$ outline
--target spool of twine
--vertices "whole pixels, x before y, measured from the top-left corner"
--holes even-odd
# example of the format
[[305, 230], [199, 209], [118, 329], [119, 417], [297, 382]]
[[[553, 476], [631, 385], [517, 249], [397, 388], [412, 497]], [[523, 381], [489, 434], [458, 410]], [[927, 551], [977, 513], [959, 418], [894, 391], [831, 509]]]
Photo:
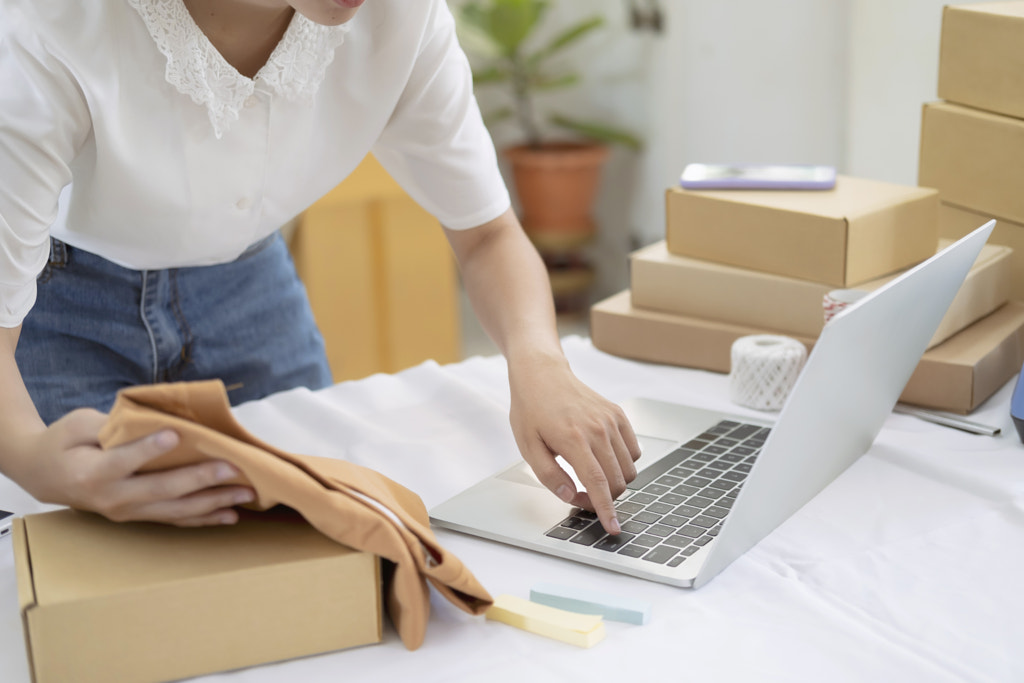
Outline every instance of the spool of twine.
[[736, 339], [731, 348], [730, 398], [734, 403], [759, 410], [776, 411], [781, 409], [802, 368], [807, 356], [807, 349], [802, 343], [788, 337], [773, 335], [752, 335]]

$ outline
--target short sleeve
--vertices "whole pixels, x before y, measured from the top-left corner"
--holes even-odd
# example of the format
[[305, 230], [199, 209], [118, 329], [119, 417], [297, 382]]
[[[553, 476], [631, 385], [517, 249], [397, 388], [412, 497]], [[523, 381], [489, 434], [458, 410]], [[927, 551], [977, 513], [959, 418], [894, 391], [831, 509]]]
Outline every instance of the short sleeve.
[[473, 91], [472, 74], [468, 61], [457, 40], [453, 16], [444, 1], [432, 0], [427, 25], [409, 78], [394, 112], [373, 149], [374, 155], [408, 193], [447, 228], [456, 230], [474, 227], [496, 218], [510, 206], [510, 198], [499, 170], [493, 142], [483, 122]]
[[13, 3], [1, 2], [0, 7], [0, 327], [17, 327], [35, 303], [37, 276], [44, 266], [49, 252], [49, 229], [56, 216], [60, 192], [71, 180], [70, 163], [89, 130], [89, 114], [80, 89], [64, 64], [46, 48], [31, 23]]

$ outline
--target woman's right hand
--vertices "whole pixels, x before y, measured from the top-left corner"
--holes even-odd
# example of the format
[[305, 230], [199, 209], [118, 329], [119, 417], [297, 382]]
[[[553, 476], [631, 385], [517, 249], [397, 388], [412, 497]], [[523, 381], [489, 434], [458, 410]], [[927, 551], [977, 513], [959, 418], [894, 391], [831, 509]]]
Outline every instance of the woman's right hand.
[[36, 433], [23, 442], [28, 451], [20, 461], [15, 480], [38, 500], [96, 512], [114, 521], [151, 521], [183, 526], [199, 526], [233, 524], [239, 517], [233, 506], [250, 502], [254, 499], [254, 491], [247, 487], [223, 484], [240, 474], [228, 462], [212, 460], [169, 470], [153, 472], [139, 472], [144, 465], [177, 445], [179, 436], [171, 430], [161, 431], [134, 442], [106, 450], [99, 446], [98, 435], [108, 416], [93, 409], [79, 409], [69, 413], [44, 430]]

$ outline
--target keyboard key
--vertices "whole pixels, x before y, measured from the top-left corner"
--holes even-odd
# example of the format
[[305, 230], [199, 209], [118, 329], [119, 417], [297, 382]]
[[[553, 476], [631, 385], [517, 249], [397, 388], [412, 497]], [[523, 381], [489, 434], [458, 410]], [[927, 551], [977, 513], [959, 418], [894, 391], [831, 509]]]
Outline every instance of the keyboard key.
[[676, 530], [673, 527], [662, 524], [654, 524], [647, 528], [647, 533], [657, 536], [660, 538], [664, 538], [672, 534]]
[[[683, 525], [687, 522], [688, 518], [673, 514], [663, 516], [659, 523], [673, 527], [679, 527]], [[710, 509], [716, 509], [715, 507]]]
[[659, 484], [649, 484], [643, 488], [642, 493], [650, 494], [652, 495], [659, 496], [670, 491], [670, 487]]
[[590, 526], [594, 521], [575, 516], [571, 516], [560, 523], [560, 526], [576, 530], [580, 530]]
[[694, 554], [699, 550], [698, 546], [691, 545], [691, 546], [685, 548], [680, 551], [680, 554], [684, 556], [690, 556]]
[[[716, 502], [717, 506], [729, 509], [731, 509], [735, 499], [736, 498], [730, 497], [727, 495]], [[710, 509], [716, 509], [711, 507], [708, 512], [710, 515]]]
[[[713, 488], [718, 489], [723, 491], [727, 491], [733, 488], [737, 485], [736, 482], [725, 480], [719, 479], [709, 484], [709, 488]], [[705, 491], [708, 489], [704, 489]]]
[[[729, 512], [728, 508], [724, 507], [713, 506], [704, 510], [704, 515], [705, 515], [719, 519], [723, 519]], [[662, 522], [667, 523], [663, 518]]]
[[577, 534], [576, 530], [560, 526], [546, 532], [546, 536], [562, 540], [568, 540]]
[[712, 480], [704, 478], [697, 476], [693, 476], [684, 482], [688, 485], [695, 486], [699, 488], [703, 488], [708, 485]]
[[658, 545], [662, 538], [648, 534], [641, 534], [634, 539], [635, 544], [649, 548]]
[[736, 454], [742, 456], [750, 455], [754, 453], [756, 449], [752, 447], [744, 445], [740, 445], [742, 446], [737, 446], [731, 449], [731, 453]]
[[711, 439], [704, 439], [696, 438], [682, 445], [682, 448], [690, 449], [696, 451], [700, 450], [703, 447], [710, 443]]
[[733, 471], [729, 471], [722, 474], [720, 478], [732, 481], [741, 482], [746, 479], [746, 473]]
[[702, 508], [688, 505], [681, 505], [674, 509], [673, 514], [688, 518], [701, 513]]
[[729, 453], [721, 456], [718, 460], [732, 463], [736, 463], [743, 460], [743, 456], [738, 454], [733, 453]]
[[659, 564], [663, 564], [677, 554], [678, 550], [670, 546], [659, 546], [644, 555], [642, 559]]
[[598, 549], [612, 552], [616, 552], [635, 538], [634, 534], [623, 533], [613, 536], [609, 535], [593, 546]]
[[628, 501], [615, 504], [616, 510], [624, 512], [628, 514], [635, 514], [644, 509], [644, 505], [633, 501]]
[[699, 546], [703, 546], [712, 541], [713, 537], [705, 535], [700, 538], [693, 540], [694, 545]]
[[672, 489], [672, 493], [678, 494], [684, 496], [689, 497], [699, 492], [700, 488], [693, 486], [683, 484]]
[[722, 471], [730, 469], [732, 467], [732, 463], [726, 462], [720, 460], [708, 464], [708, 469], [712, 469]]
[[679, 529], [676, 533], [678, 535], [685, 536], [694, 539], [703, 535], [707, 531], [705, 528], [689, 525], [687, 525]]
[[728, 449], [724, 447], [716, 445], [708, 445], [703, 449], [703, 452], [712, 454], [717, 455], [727, 452]]
[[633, 503], [637, 503], [645, 506], [656, 501], [657, 500], [657, 496], [641, 492], [632, 494], [628, 502]]
[[741, 442], [735, 438], [727, 437], [721, 437], [714, 442], [719, 446], [731, 447], [736, 445]]
[[753, 455], [749, 457], [743, 462], [747, 463], [752, 464], [756, 462], [757, 456]]
[[681, 483], [682, 479], [678, 477], [667, 474], [660, 477], [656, 480], [656, 484], [667, 486], [671, 488]]
[[677, 467], [669, 471], [669, 475], [679, 477], [683, 479], [687, 478], [693, 474], [699, 468], [696, 464], [692, 467], [684, 466]]
[[718, 525], [708, 530], [707, 533], [710, 536], [717, 536], [720, 531], [722, 525]]
[[677, 493], [667, 493], [660, 497], [658, 502], [676, 506], [683, 503], [688, 496], [684, 496]]
[[738, 439], [744, 439], [754, 434], [759, 430], [759, 426], [748, 424], [742, 424], [729, 433], [730, 437]]
[[656, 502], [647, 506], [646, 511], [652, 513], [663, 515], [672, 512], [675, 506], [662, 502]]
[[580, 532], [569, 541], [572, 543], [589, 546], [593, 544], [604, 536], [605, 532], [600, 523], [596, 522], [591, 526]]
[[690, 458], [690, 461], [705, 462], [709, 462], [715, 460], [714, 455], [702, 452], [694, 455]]
[[634, 544], [628, 544], [618, 551], [618, 553], [631, 557], [638, 558], [649, 552], [650, 548]]
[[676, 567], [682, 563], [686, 558], [684, 555], [680, 554], [668, 561], [666, 566], [671, 567]]
[[705, 515], [699, 515], [690, 520], [690, 523], [694, 525], [706, 528], [711, 528], [720, 522], [720, 519]]
[[669, 545], [675, 547], [682, 548], [690, 545], [692, 539], [689, 537], [677, 535], [672, 535], [662, 540], [662, 545]]
[[[721, 474], [721, 471], [712, 467], [716, 463], [711, 463], [708, 467], [701, 470], [697, 472], [697, 476], [705, 478], [709, 483]], [[728, 466], [725, 468], [728, 469]], [[703, 485], [706, 486], [707, 484]]]
[[[702, 509], [714, 504], [715, 501], [711, 498], [699, 496], [694, 496], [687, 500], [687, 505], [698, 507]], [[677, 513], [678, 515], [678, 508]]]
[[583, 509], [577, 509], [573, 515], [584, 519], [596, 520], [597, 518], [596, 513], [589, 510]]
[[634, 520], [631, 520], [621, 525], [621, 528], [623, 532], [631, 534], [637, 534], [645, 532], [649, 525], [647, 524], [640, 523]]
[[734, 466], [733, 470], [748, 473], [751, 471], [752, 465], [750, 464], [739, 464]]
[[646, 511], [644, 511], [632, 517], [631, 521], [638, 522], [645, 524], [649, 524], [654, 523], [660, 520], [662, 515]]

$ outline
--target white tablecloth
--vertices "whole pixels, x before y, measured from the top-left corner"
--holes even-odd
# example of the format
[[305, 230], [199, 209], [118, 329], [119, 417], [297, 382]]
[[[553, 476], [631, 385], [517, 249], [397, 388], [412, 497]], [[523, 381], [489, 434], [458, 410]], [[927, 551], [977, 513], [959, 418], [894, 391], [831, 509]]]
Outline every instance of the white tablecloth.
[[[653, 619], [644, 627], [607, 621], [607, 639], [586, 651], [462, 613], [437, 596], [424, 647], [409, 653], [388, 626], [383, 644], [206, 677], [202, 681], [261, 682], [298, 681], [576, 681], [645, 680], [657, 674], [671, 681], [1024, 681], [1024, 591], [1024, 450], [1008, 416], [1011, 382], [971, 417], [1004, 428], [999, 437], [974, 436], [900, 415], [891, 415], [870, 451], [798, 513], [701, 590], [673, 588], [441, 530], [438, 539], [462, 559], [493, 594], [509, 593], [528, 598], [530, 586], [541, 581], [573, 584], [654, 602]], [[345, 459], [375, 468], [419, 493], [430, 507], [519, 458], [507, 421], [509, 399], [504, 360], [491, 356], [445, 366], [427, 363], [391, 376], [379, 375], [314, 392], [295, 390], [238, 407], [235, 414], [254, 434], [290, 451]], [[585, 338], [569, 337], [562, 341], [575, 372], [612, 401], [638, 395], [740, 412], [727, 398], [727, 376], [623, 360], [595, 350]], [[13, 683], [29, 681], [17, 606], [11, 544], [4, 540], [0, 554], [0, 680]], [[22, 514], [46, 510], [8, 481], [0, 479], [0, 507]]]

